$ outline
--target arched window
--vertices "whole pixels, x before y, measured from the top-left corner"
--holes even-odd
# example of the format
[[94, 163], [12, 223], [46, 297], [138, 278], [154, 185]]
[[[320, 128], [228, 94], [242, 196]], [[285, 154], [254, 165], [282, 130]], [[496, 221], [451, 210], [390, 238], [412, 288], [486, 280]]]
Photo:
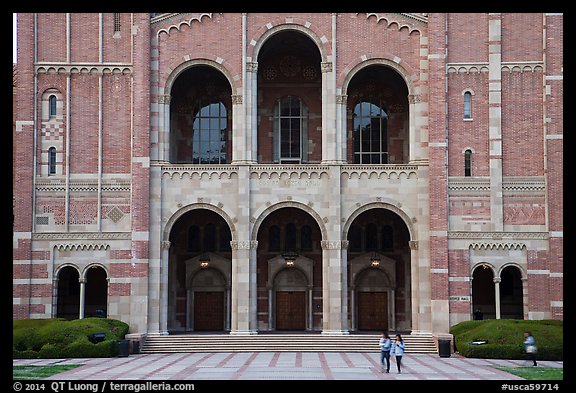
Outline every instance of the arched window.
[[467, 149], [464, 154], [464, 176], [469, 177], [471, 176], [472, 155], [472, 151], [469, 149]]
[[467, 91], [466, 91], [463, 96], [464, 100], [464, 119], [470, 119], [472, 118], [471, 107], [471, 102], [472, 96], [471, 92]]
[[48, 163], [49, 167], [48, 174], [51, 175], [56, 174], [56, 148], [51, 146], [48, 150]]
[[268, 245], [269, 251], [280, 251], [281, 247], [280, 236], [280, 229], [278, 226], [274, 225], [270, 227], [269, 232], [269, 243]]
[[204, 230], [204, 247], [203, 251], [205, 252], [210, 251], [215, 251], [216, 249], [216, 229], [214, 224], [210, 223], [205, 225]]
[[231, 245], [230, 243], [232, 239], [231, 237], [231, 233], [227, 225], [222, 224], [219, 229], [219, 235], [220, 251], [231, 251]]
[[360, 102], [355, 106], [353, 115], [354, 121], [353, 126], [354, 148], [354, 163], [359, 164], [384, 164], [388, 163], [388, 134], [387, 129], [388, 115], [381, 105], [377, 105], [370, 102]]
[[296, 228], [294, 224], [290, 223], [286, 225], [285, 230], [285, 250], [288, 251], [295, 251], [297, 246], [296, 241]]
[[57, 99], [55, 95], [51, 95], [49, 98], [49, 117], [52, 118], [56, 116], [57, 112]]
[[377, 225], [373, 223], [369, 223], [366, 228], [366, 250], [369, 251], [376, 251], [378, 248], [378, 232]]
[[201, 251], [200, 238], [200, 230], [198, 226], [194, 225], [190, 227], [189, 226], [188, 235], [188, 251], [198, 252]]
[[299, 163], [307, 161], [307, 150], [306, 146], [307, 138], [307, 110], [300, 98], [288, 96], [278, 100], [274, 110], [273, 151], [274, 162], [287, 163]]
[[222, 164], [226, 163], [227, 118], [227, 113], [226, 108], [222, 102], [211, 101], [213, 102], [199, 102], [197, 107], [199, 108], [195, 113], [193, 122], [192, 155], [192, 162], [198, 164]]
[[348, 235], [349, 245], [349, 250], [352, 252], [357, 252], [362, 250], [362, 232], [361, 228], [357, 225], [351, 225], [349, 231]]
[[388, 225], [384, 225], [382, 229], [382, 248], [385, 250], [391, 250], [394, 248], [393, 239], [393, 230], [392, 226]]
[[301, 229], [301, 250], [307, 251], [311, 251], [313, 247], [312, 240], [312, 231], [310, 226], [308, 225], [303, 225]]

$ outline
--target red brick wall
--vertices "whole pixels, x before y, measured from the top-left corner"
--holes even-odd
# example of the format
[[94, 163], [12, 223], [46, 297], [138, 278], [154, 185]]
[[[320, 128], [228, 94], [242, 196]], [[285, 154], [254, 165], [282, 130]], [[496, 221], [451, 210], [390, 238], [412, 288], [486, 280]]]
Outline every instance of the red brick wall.
[[62, 44], [66, 39], [66, 13], [39, 13], [37, 14], [38, 45], [38, 61], [41, 62], [47, 61], [58, 62], [66, 62], [66, 46]]
[[484, 13], [450, 13], [447, 15], [448, 37], [448, 62], [452, 63], [465, 62], [488, 62], [488, 14]]

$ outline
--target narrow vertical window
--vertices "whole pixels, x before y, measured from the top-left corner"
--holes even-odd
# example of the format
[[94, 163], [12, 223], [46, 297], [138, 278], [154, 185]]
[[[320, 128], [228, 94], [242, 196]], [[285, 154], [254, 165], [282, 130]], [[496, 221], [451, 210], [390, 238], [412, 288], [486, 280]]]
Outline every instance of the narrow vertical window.
[[307, 141], [307, 109], [300, 99], [301, 98], [289, 96], [278, 100], [274, 110], [274, 142], [273, 151], [274, 161], [282, 163], [298, 163], [305, 162], [307, 157], [306, 147], [304, 142]]
[[464, 95], [464, 119], [470, 119], [472, 118], [471, 109], [471, 102], [472, 94], [469, 92], [465, 92]]
[[49, 98], [49, 117], [52, 118], [56, 116], [57, 108], [57, 100], [55, 95], [51, 95]]
[[281, 247], [280, 234], [280, 229], [278, 226], [274, 225], [270, 227], [269, 232], [269, 243], [268, 245], [269, 251], [280, 251]]
[[116, 33], [120, 32], [120, 13], [114, 13], [114, 33]]
[[50, 147], [48, 151], [49, 172], [50, 175], [56, 174], [56, 148], [54, 147]]
[[387, 127], [388, 115], [385, 111], [381, 102], [377, 105], [370, 102], [364, 101], [357, 104], [354, 109], [354, 121], [353, 127], [354, 147], [354, 163], [361, 164], [384, 164], [388, 163], [388, 134]]
[[312, 231], [310, 226], [306, 225], [303, 225], [301, 229], [301, 250], [310, 251], [313, 249], [312, 238]]
[[469, 149], [465, 151], [465, 160], [464, 167], [465, 177], [470, 177], [471, 175], [471, 169], [472, 151]]

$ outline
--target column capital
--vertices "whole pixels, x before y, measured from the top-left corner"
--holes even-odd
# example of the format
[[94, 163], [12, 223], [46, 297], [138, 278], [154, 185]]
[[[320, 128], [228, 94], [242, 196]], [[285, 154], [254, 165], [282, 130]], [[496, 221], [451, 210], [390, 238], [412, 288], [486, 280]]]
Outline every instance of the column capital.
[[411, 94], [409, 95], [408, 96], [408, 100], [410, 104], [415, 104], [420, 102], [421, 100], [421, 96], [418, 94]]
[[164, 250], [168, 250], [170, 248], [171, 244], [171, 242], [166, 240], [161, 242], [161, 249]]
[[414, 240], [410, 240], [412, 241], [409, 241], [409, 248], [412, 250], [418, 250], [418, 241]]
[[239, 94], [233, 94], [232, 96], [231, 94], [232, 104], [234, 105], [243, 104], [243, 95]]
[[258, 62], [246, 62], [246, 70], [247, 72], [251, 72], [256, 73], [258, 69]]
[[253, 240], [250, 241], [232, 241], [230, 242], [232, 250], [247, 250], [256, 249], [259, 241]]
[[321, 72], [323, 73], [332, 72], [333, 70], [333, 63], [331, 62], [322, 62], [321, 65]]
[[334, 241], [324, 240], [322, 241], [321, 242], [321, 248], [324, 250], [336, 250], [347, 249], [349, 244], [349, 241], [345, 240], [338, 240]]
[[336, 95], [336, 103], [338, 104], [345, 105], [347, 104], [347, 100], [348, 96], [346, 95]]
[[161, 104], [169, 104], [171, 99], [171, 96], [169, 95], [159, 95], [158, 98], [158, 103]]

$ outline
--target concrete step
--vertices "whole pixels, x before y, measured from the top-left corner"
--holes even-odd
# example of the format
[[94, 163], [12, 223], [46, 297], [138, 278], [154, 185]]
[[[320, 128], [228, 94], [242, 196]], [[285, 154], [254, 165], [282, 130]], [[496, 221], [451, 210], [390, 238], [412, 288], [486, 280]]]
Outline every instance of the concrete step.
[[[148, 336], [142, 346], [141, 353], [204, 352], [342, 352], [379, 352], [378, 342], [381, 335], [360, 334], [362, 335], [325, 336], [318, 334], [267, 334], [247, 335], [211, 334], [179, 334], [181, 335]], [[405, 341], [407, 353], [437, 353], [437, 348], [432, 335], [402, 335]]]

